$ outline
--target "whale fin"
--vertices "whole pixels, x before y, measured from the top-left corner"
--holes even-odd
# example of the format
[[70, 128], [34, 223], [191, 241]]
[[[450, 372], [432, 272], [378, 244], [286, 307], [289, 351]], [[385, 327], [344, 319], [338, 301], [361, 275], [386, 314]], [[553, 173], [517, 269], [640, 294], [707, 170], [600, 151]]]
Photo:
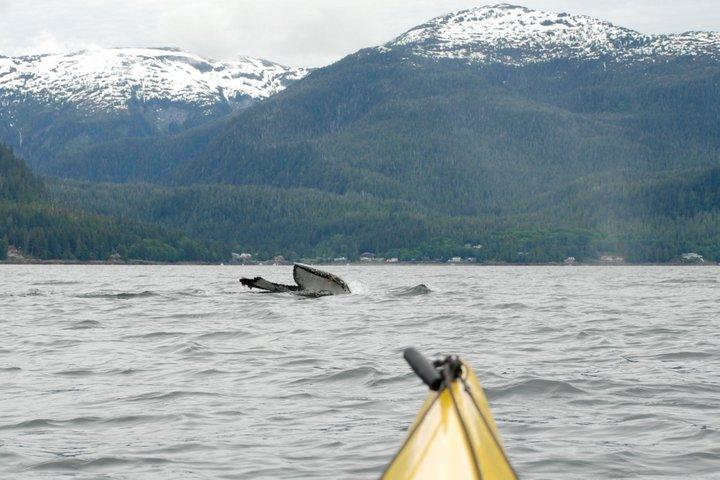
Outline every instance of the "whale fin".
[[327, 295], [348, 294], [352, 292], [344, 281], [335, 275], [314, 268], [303, 264], [294, 264], [293, 276], [301, 291], [306, 293]]
[[293, 292], [298, 291], [300, 287], [291, 285], [286, 285], [274, 283], [267, 280], [261, 277], [256, 277], [251, 279], [247, 278], [241, 278], [240, 281], [241, 284], [251, 289], [256, 288], [270, 292]]

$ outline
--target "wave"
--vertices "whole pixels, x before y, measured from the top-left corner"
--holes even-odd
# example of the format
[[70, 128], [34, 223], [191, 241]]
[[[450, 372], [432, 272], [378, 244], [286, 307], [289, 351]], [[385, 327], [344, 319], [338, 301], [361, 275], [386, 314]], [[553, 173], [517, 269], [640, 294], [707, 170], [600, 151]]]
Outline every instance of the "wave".
[[89, 417], [78, 417], [62, 420], [46, 418], [41, 418], [24, 421], [14, 424], [0, 425], [0, 430], [23, 430], [37, 428], [51, 428], [67, 426], [78, 426], [96, 423], [102, 420], [100, 417], [91, 416]]
[[22, 430], [34, 428], [45, 427], [54, 427], [55, 423], [50, 419], [34, 419], [12, 424], [0, 425], [0, 431], [7, 430]]
[[239, 338], [246, 338], [250, 334], [246, 331], [239, 331], [224, 331], [210, 332], [199, 335], [195, 338], [198, 340], [207, 340], [211, 339], [220, 340], [227, 340]]
[[171, 460], [157, 457], [149, 457], [128, 459], [117, 457], [102, 457], [94, 459], [88, 459], [70, 458], [59, 460], [53, 460], [36, 464], [29, 468], [33, 470], [59, 470], [72, 471], [95, 470], [109, 467], [132, 466], [145, 463], [148, 464], [167, 463], [171, 463]]
[[161, 414], [157, 415], [126, 415], [114, 417], [104, 418], [98, 422], [102, 424], [122, 425], [135, 424], [140, 424], [144, 425], [149, 423], [158, 422], [169, 422], [177, 419], [179, 415], [171, 414]]
[[501, 303], [493, 305], [492, 304], [492, 308], [507, 310], [524, 310], [530, 307], [524, 303], [514, 302], [509, 302], [507, 303]]
[[125, 300], [137, 298], [144, 298], [158, 296], [160, 295], [160, 293], [147, 290], [139, 292], [121, 292], [117, 293], [107, 292], [99, 291], [101, 292], [94, 292], [76, 295], [80, 298], [85, 298], [116, 299]]
[[341, 380], [362, 378], [368, 376], [374, 376], [380, 374], [378, 370], [372, 367], [358, 367], [341, 371], [334, 374], [330, 375], [325, 378], [326, 381], [336, 381]]
[[177, 391], [163, 392], [149, 392], [124, 398], [123, 400], [129, 402], [136, 402], [149, 401], [164, 400], [177, 399], [187, 397], [222, 397], [222, 395], [216, 392], [196, 391], [175, 390]]
[[206, 296], [207, 294], [208, 293], [204, 290], [195, 288], [187, 288], [189, 289], [184, 289], [173, 292], [171, 293], [178, 296]]
[[25, 430], [39, 428], [61, 428], [94, 425], [107, 425], [146, 424], [156, 422], [166, 422], [174, 420], [179, 416], [172, 414], [161, 414], [159, 415], [127, 415], [112, 417], [86, 416], [63, 419], [39, 418], [6, 425], [0, 425], [0, 430]]
[[98, 372], [92, 370], [84, 369], [76, 369], [74, 370], [67, 370], [56, 372], [55, 371], [54, 375], [69, 376], [73, 377], [86, 376], [94, 375]]
[[151, 290], [135, 291], [122, 291], [118, 292], [110, 290], [103, 290], [84, 293], [77, 295], [78, 298], [118, 299], [125, 300], [138, 298], [159, 297], [165, 296], [169, 298], [196, 297], [204, 297], [208, 296], [207, 292], [200, 289], [189, 288], [175, 291], [161, 292]]
[[139, 369], [129, 368], [125, 368], [123, 369], [118, 368], [114, 369], [108, 370], [102, 373], [112, 374], [129, 375], [130, 375], [142, 372], [143, 371]]
[[71, 329], [87, 329], [96, 328], [102, 325], [100, 322], [95, 320], [83, 320], [74, 323], [70, 326], [66, 328]]
[[713, 358], [717, 356], [717, 352], [706, 352], [684, 351], [675, 351], [677, 352], [664, 353], [660, 353], [652, 357], [660, 360], [700, 360], [704, 359]]
[[295, 366], [303, 366], [318, 365], [322, 363], [321, 359], [313, 358], [296, 358], [294, 359], [282, 360], [282, 366], [286, 367]]
[[539, 396], [554, 397], [572, 395], [588, 394], [587, 392], [575, 386], [568, 382], [555, 380], [543, 379], [532, 379], [508, 385], [502, 387], [486, 388], [486, 392], [491, 399], [496, 399], [510, 397], [518, 395], [521, 396]]
[[412, 373], [406, 373], [404, 374], [391, 376], [377, 379], [370, 382], [369, 386], [378, 386], [382, 385], [391, 384], [402, 383], [409, 380], [415, 379], [416, 375]]
[[718, 280], [715, 278], [673, 278], [660, 281], [657, 283], [666, 284], [717, 284]]
[[182, 313], [162, 314], [157, 316], [157, 318], [162, 319], [179, 319], [177, 320], [186, 319], [194, 319], [211, 318], [217, 314], [213, 312], [198, 312], [196, 313]]
[[209, 347], [197, 342], [192, 341], [182, 345], [178, 346], [170, 351], [173, 353], [188, 355], [194, 355], [200, 353], [207, 355], [211, 353]]
[[122, 337], [124, 339], [145, 339], [166, 338], [175, 337], [185, 335], [185, 332], [174, 332], [159, 331], [155, 332], [150, 332], [141, 334], [129, 335]]
[[327, 373], [310, 377], [300, 378], [289, 383], [294, 384], [303, 384], [330, 383], [351, 380], [355, 381], [369, 378], [370, 382], [374, 381], [374, 377], [382, 375], [380, 371], [372, 367], [358, 367], [339, 371], [334, 373], [328, 374]]
[[207, 369], [194, 373], [195, 376], [199, 376], [203, 377], [213, 375], [225, 375], [232, 374], [235, 372], [229, 371], [221, 370], [213, 368], [209, 369]]

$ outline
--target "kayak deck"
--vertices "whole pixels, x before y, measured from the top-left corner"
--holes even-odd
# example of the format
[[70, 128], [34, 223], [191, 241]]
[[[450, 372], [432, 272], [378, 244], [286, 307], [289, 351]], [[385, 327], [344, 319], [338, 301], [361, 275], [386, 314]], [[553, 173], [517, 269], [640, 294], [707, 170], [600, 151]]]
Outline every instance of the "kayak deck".
[[505, 454], [499, 434], [480, 383], [468, 365], [461, 363], [457, 377], [439, 387], [438, 391], [431, 391], [411, 427], [405, 442], [382, 476], [385, 480], [408, 479], [474, 479], [483, 480], [508, 479], [512, 480], [517, 478]]

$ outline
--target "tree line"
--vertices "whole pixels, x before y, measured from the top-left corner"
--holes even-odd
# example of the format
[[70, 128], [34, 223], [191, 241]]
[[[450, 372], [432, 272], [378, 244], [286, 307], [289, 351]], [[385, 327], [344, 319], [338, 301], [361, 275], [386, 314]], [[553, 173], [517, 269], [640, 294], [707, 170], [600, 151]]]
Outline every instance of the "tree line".
[[44, 182], [30, 171], [24, 163], [7, 147], [0, 145], [0, 260], [7, 259], [8, 247], [13, 246], [23, 256], [47, 261], [52, 259], [85, 261], [100, 260], [139, 260], [169, 262], [188, 261], [218, 261], [230, 255], [224, 247], [193, 239], [182, 233], [129, 220], [95, 214], [81, 213], [68, 207], [61, 207], [53, 204]]

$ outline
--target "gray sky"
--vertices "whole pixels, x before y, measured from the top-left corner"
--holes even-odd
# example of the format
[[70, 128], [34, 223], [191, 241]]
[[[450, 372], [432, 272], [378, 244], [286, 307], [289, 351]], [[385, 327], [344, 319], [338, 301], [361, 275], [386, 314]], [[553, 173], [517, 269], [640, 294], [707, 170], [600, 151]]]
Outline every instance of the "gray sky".
[[[497, 2], [493, 0], [149, 0], [0, 0], [0, 54], [9, 55], [74, 50], [90, 47], [135, 46], [174, 46], [217, 59], [231, 59], [240, 54], [258, 56], [290, 65], [317, 66], [327, 64], [361, 48], [384, 43], [410, 28], [436, 16], [458, 10]], [[539, 9], [586, 14], [647, 33], [668, 33], [692, 30], [720, 30], [720, 0], [518, 0], [508, 2]]]

